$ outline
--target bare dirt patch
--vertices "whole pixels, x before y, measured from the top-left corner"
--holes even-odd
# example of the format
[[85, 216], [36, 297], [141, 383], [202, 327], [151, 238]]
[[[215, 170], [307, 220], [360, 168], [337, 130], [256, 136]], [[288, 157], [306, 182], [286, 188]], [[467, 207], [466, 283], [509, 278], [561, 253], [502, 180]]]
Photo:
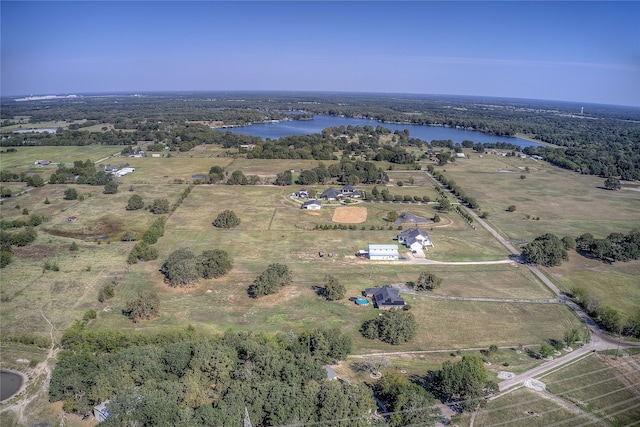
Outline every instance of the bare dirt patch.
[[333, 222], [343, 223], [347, 223], [352, 224], [365, 222], [367, 218], [367, 208], [363, 207], [339, 207], [335, 209], [332, 219]]
[[31, 246], [17, 247], [12, 248], [13, 253], [17, 256], [21, 258], [29, 258], [40, 261], [46, 258], [54, 256], [58, 253], [62, 251], [62, 249], [44, 245], [29, 245]]

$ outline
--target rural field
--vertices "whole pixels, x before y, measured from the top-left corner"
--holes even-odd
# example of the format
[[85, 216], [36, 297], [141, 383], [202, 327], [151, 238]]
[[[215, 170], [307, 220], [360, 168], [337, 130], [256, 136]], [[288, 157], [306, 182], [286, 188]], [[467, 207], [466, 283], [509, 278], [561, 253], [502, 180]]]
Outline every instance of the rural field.
[[[457, 213], [437, 211], [436, 203], [378, 202], [361, 201], [350, 205], [325, 204], [320, 211], [301, 210], [301, 201], [291, 196], [300, 186], [278, 187], [268, 184], [282, 171], [317, 167], [317, 161], [253, 160], [235, 158], [219, 147], [204, 146], [197, 151], [158, 158], [110, 158], [100, 164], [128, 164], [135, 172], [120, 178], [117, 194], [103, 194], [102, 187], [74, 185], [84, 200], [63, 200], [65, 185], [47, 185], [3, 202], [0, 219], [23, 219], [23, 209], [45, 216], [34, 244], [16, 249], [13, 262], [2, 270], [0, 318], [3, 338], [31, 336], [56, 339], [90, 309], [96, 310], [97, 318], [88, 322], [87, 329], [154, 332], [193, 326], [202, 333], [233, 331], [299, 332], [317, 327], [338, 329], [353, 339], [353, 355], [336, 369], [357, 381], [367, 381], [367, 375], [357, 368], [358, 357], [373, 353], [390, 353], [391, 369], [419, 376], [467, 352], [496, 345], [502, 348], [492, 358], [491, 376], [503, 366], [520, 373], [540, 362], [515, 350], [521, 345], [535, 348], [548, 339], [560, 340], [566, 331], [576, 328], [583, 337], [587, 331], [572, 311], [562, 304], [527, 302], [555, 296], [525, 266], [515, 263], [489, 264], [418, 264], [407, 248], [399, 250], [404, 260], [375, 262], [356, 258], [355, 253], [371, 244], [393, 244], [400, 228], [388, 221], [389, 212], [407, 213], [430, 220], [437, 212], [442, 221], [421, 224], [436, 246], [426, 251], [426, 259], [441, 262], [505, 261], [509, 254], [483, 227], [471, 228]], [[601, 236], [613, 231], [626, 231], [637, 223], [640, 206], [636, 191], [610, 192], [597, 188], [597, 179], [564, 171], [529, 160], [472, 156], [447, 167], [446, 174], [480, 202], [492, 225], [513, 240], [530, 239], [546, 232], [575, 236], [598, 229]], [[359, 306], [348, 300], [369, 287], [414, 282], [424, 270], [443, 278], [441, 286], [430, 293], [402, 294], [419, 324], [415, 340], [398, 346], [365, 339], [358, 330], [364, 321], [376, 318], [380, 312], [372, 306]], [[606, 264], [584, 259], [572, 251], [569, 262], [546, 271], [564, 291], [577, 284], [602, 295], [602, 302], [630, 316], [640, 306], [637, 274], [639, 262]], [[169, 288], [159, 271], [165, 259], [178, 248], [188, 248], [197, 254], [210, 249], [225, 249], [233, 259], [233, 270], [222, 278], [201, 280], [192, 288]], [[572, 413], [527, 391], [517, 391], [494, 402], [476, 420], [476, 425], [491, 425], [507, 421], [510, 405], [521, 405], [523, 418], [537, 426], [566, 421], [573, 426]], [[157, 217], [147, 209], [154, 199], [166, 198], [173, 206], [188, 187], [189, 194], [168, 217], [163, 237], [153, 246], [160, 252], [157, 260], [128, 265], [126, 259], [135, 242], [121, 241], [125, 234], [141, 235]], [[16, 157], [2, 170], [32, 169], [32, 159], [95, 160], [114, 154], [105, 147], [42, 147]], [[271, 262], [287, 264], [293, 272], [293, 283], [272, 296], [250, 299], [247, 288]], [[392, 194], [438, 198], [430, 178], [422, 171], [392, 169], [387, 187]], [[194, 174], [206, 174], [213, 165], [261, 177], [261, 185], [192, 185]], [[46, 358], [46, 349], [5, 341], [0, 359], [3, 366], [26, 369]], [[133, 324], [121, 311], [142, 290], [153, 290], [160, 298], [160, 316]], [[348, 291], [344, 300], [329, 302], [316, 293], [328, 274], [338, 279]], [[242, 221], [238, 227], [227, 230], [215, 228], [211, 223], [220, 212], [232, 209]], [[146, 209], [127, 211], [128, 198], [135, 194], [142, 197]], [[112, 284], [116, 296], [102, 303], [97, 300], [101, 288]], [[531, 167], [524, 180], [518, 178], [521, 165]], [[338, 184], [306, 186], [318, 192]], [[516, 213], [504, 212], [509, 204], [517, 204]], [[44, 269], [47, 263], [58, 265], [58, 271]], [[373, 185], [361, 185], [356, 188], [371, 192]], [[526, 220], [525, 215], [540, 216], [540, 220]], [[515, 172], [495, 172], [506, 167]], [[70, 251], [73, 242], [79, 250]]]
[[516, 390], [489, 403], [486, 408], [477, 414], [474, 425], [486, 426], [504, 424], [540, 426], [557, 425], [579, 426], [592, 424], [596, 418], [605, 421], [606, 425], [617, 426], [634, 425], [640, 417], [640, 398], [638, 394], [638, 356], [615, 357], [591, 354], [547, 375], [543, 375], [540, 379], [546, 386], [546, 393], [523, 389]]
[[[619, 192], [603, 189], [603, 179], [595, 176], [577, 174], [530, 158], [508, 157], [486, 154], [481, 157], [476, 153], [470, 153], [469, 158], [457, 160], [454, 164], [436, 168], [452, 179], [468, 194], [480, 201], [480, 210], [488, 213], [488, 222], [505, 237], [513, 242], [529, 241], [546, 233], [553, 233], [560, 237], [569, 236], [576, 238], [584, 233], [591, 233], [597, 238], [603, 238], [612, 233], [626, 233], [640, 226], [640, 187], [636, 184], [624, 184]], [[573, 285], [582, 288], [601, 300], [603, 304], [617, 309], [625, 316], [633, 316], [640, 308], [640, 261], [607, 263], [586, 258], [573, 251], [569, 252], [569, 262], [546, 270], [552, 277], [561, 290], [568, 292]], [[509, 205], [515, 205], [515, 212], [506, 212]]]

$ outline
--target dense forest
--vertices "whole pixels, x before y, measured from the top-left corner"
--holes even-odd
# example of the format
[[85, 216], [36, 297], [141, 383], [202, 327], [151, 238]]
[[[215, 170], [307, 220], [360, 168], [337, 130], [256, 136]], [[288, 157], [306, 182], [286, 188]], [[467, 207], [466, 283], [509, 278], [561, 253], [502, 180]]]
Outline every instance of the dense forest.
[[[251, 156], [262, 158], [312, 158], [320, 160], [333, 159], [337, 151], [346, 150], [351, 153], [374, 151], [375, 160], [386, 160], [398, 163], [412, 163], [415, 159], [403, 152], [394, 152], [395, 146], [380, 147], [378, 136], [390, 131], [384, 128], [384, 123], [415, 124], [456, 127], [501, 136], [524, 135], [554, 146], [528, 147], [526, 153], [538, 155], [559, 166], [583, 173], [632, 180], [640, 180], [640, 108], [545, 101], [470, 97], [413, 95], [302, 93], [227, 93], [220, 92], [193, 94], [163, 94], [94, 96], [21, 102], [2, 98], [1, 127], [15, 125], [29, 116], [29, 122], [58, 121], [70, 122], [68, 128], [55, 134], [2, 134], [1, 146], [42, 145], [74, 145], [93, 144], [130, 145], [140, 141], [154, 141], [156, 149], [168, 148], [185, 152], [202, 143], [220, 144], [229, 148], [252, 144], [258, 148]], [[273, 120], [309, 120], [315, 114], [376, 119], [383, 125], [375, 129], [327, 129], [320, 135], [284, 138], [274, 141], [231, 133], [196, 121], [214, 123], [218, 126], [234, 126]], [[420, 145], [420, 141], [405, 134], [395, 132], [396, 145]], [[85, 127], [105, 125], [101, 131], [89, 131]], [[347, 142], [347, 137], [358, 137], [357, 144]], [[70, 123], [79, 120], [87, 120], [82, 123]]]
[[[336, 330], [314, 330], [299, 333], [276, 334], [228, 332], [220, 336], [202, 336], [191, 327], [163, 334], [147, 335], [106, 331], [100, 332], [86, 332], [84, 322], [78, 321], [62, 338], [63, 350], [52, 376], [49, 394], [51, 401], [63, 400], [65, 411], [83, 414], [90, 412], [95, 405], [106, 402], [110, 415], [103, 425], [206, 426], [241, 425], [246, 410], [254, 426], [312, 423], [345, 426], [361, 426], [380, 425], [403, 426], [408, 424], [433, 425], [440, 413], [435, 407], [433, 395], [424, 388], [408, 381], [405, 377], [391, 376], [375, 387], [338, 380], [329, 381], [322, 364], [345, 359], [351, 350], [351, 341]], [[387, 425], [381, 416], [373, 417], [377, 409], [374, 394], [395, 411]], [[478, 375], [487, 376], [483, 367]]]

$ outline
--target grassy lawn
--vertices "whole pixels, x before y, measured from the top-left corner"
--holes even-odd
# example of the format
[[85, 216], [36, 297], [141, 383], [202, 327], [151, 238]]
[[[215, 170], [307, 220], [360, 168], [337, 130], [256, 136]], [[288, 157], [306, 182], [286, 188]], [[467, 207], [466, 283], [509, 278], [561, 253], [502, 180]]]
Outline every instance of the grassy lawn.
[[[613, 232], [627, 232], [638, 225], [638, 213], [640, 209], [640, 198], [637, 191], [626, 190], [612, 191], [603, 189], [603, 179], [595, 176], [583, 175], [553, 166], [543, 161], [485, 154], [480, 158], [478, 154], [471, 154], [470, 159], [459, 160], [444, 167], [435, 167], [440, 171], [446, 169], [445, 175], [453, 179], [465, 192], [478, 200], [482, 210], [489, 213], [489, 222], [513, 240], [530, 240], [542, 234], [549, 232], [562, 236], [569, 235], [576, 237], [589, 231], [597, 237], [604, 237]], [[506, 212], [509, 205], [516, 205], [516, 212]], [[526, 215], [536, 218], [540, 220], [526, 219]], [[526, 179], [520, 179], [520, 175], [524, 175]], [[528, 166], [529, 172], [524, 171]]]
[[523, 388], [515, 391], [488, 403], [486, 407], [478, 413], [475, 419], [474, 426], [489, 426], [504, 425], [527, 426], [547, 426], [552, 425], [575, 426], [584, 425], [585, 419], [579, 418], [573, 413], [565, 409], [554, 402], [543, 398], [531, 391]]
[[638, 275], [640, 268], [640, 261], [626, 262], [619, 262], [608, 264], [601, 261], [585, 258], [574, 252], [570, 252], [570, 261], [559, 266], [547, 269], [559, 286], [561, 290], [568, 291], [574, 286], [584, 289], [591, 295], [599, 299], [602, 306], [615, 307], [624, 317], [632, 317], [640, 308], [640, 279]]
[[[477, 154], [471, 154], [469, 158], [436, 169], [441, 171], [446, 168], [445, 175], [454, 180], [465, 192], [478, 200], [482, 210], [489, 214], [488, 222], [512, 241], [530, 241], [544, 233], [553, 233], [561, 237], [568, 235], [576, 237], [588, 231], [598, 238], [603, 238], [613, 232], [626, 233], [639, 226], [640, 199], [637, 185], [625, 185], [621, 191], [611, 191], [603, 189], [603, 178], [579, 174], [555, 167], [543, 161], [485, 154], [481, 157]], [[640, 261], [609, 264], [587, 259], [572, 251], [569, 262], [548, 270], [563, 291], [574, 285], [586, 289], [607, 305], [619, 310], [623, 316], [632, 316], [640, 307], [640, 280], [637, 273], [640, 269]], [[516, 205], [516, 212], [506, 212], [508, 205]]]
[[[547, 390], [577, 405], [584, 410], [604, 419], [612, 426], [624, 426], [632, 424], [640, 418], [640, 395], [637, 382], [638, 376], [638, 356], [609, 361], [618, 369], [613, 368], [603, 361], [602, 356], [592, 354], [581, 360], [540, 379], [547, 385]], [[626, 379], [621, 373], [636, 376]]]
[[[67, 201], [62, 198], [68, 185], [47, 185], [6, 201], [0, 212], [0, 219], [26, 218], [21, 209], [44, 215], [35, 244], [14, 250], [14, 261], [2, 270], [0, 318], [3, 336], [26, 334], [49, 337], [52, 325], [55, 338], [92, 307], [99, 316], [87, 326], [91, 329], [155, 332], [192, 325], [204, 333], [222, 333], [227, 330], [286, 332], [322, 327], [339, 329], [352, 338], [354, 354], [439, 350], [445, 352], [392, 355], [389, 369], [416, 376], [440, 367], [443, 361], [461, 357], [456, 349], [485, 348], [493, 344], [504, 347], [491, 356], [491, 373], [504, 369], [520, 373], [539, 362], [515, 350], [519, 344], [535, 346], [550, 338], [559, 339], [570, 328], [584, 329], [573, 313], [564, 305], [444, 300], [424, 296], [404, 295], [419, 325], [416, 340], [396, 347], [361, 337], [359, 325], [380, 313], [372, 306], [360, 307], [347, 300], [367, 287], [415, 281], [422, 271], [430, 271], [443, 278], [442, 286], [432, 293], [440, 296], [539, 299], [553, 296], [527, 269], [517, 264], [475, 265], [420, 265], [407, 262], [372, 262], [355, 258], [355, 252], [371, 243], [393, 243], [400, 230], [386, 220], [390, 211], [403, 212], [430, 219], [436, 212], [434, 204], [363, 202], [355, 206], [367, 208], [366, 221], [346, 230], [317, 230], [315, 226], [335, 224], [332, 219], [336, 204], [315, 212], [300, 209], [300, 203], [289, 196], [300, 187], [198, 185], [168, 219], [164, 235], [155, 246], [161, 254], [158, 260], [128, 266], [125, 259], [134, 243], [121, 241], [122, 234], [133, 232], [139, 236], [157, 217], [147, 210], [125, 211], [128, 200], [133, 193], [141, 196], [148, 207], [158, 197], [174, 203], [197, 173], [206, 173], [214, 165], [262, 177], [264, 183], [284, 170], [314, 168], [319, 162], [233, 159], [218, 147], [203, 146], [194, 151], [160, 158], [111, 158], [105, 164], [127, 163], [137, 171], [119, 179], [119, 193], [105, 196], [102, 187], [74, 186], [85, 200]], [[442, 261], [488, 261], [505, 259], [508, 254], [484, 229], [471, 229], [456, 213], [439, 213], [443, 221], [421, 225], [436, 245], [427, 251], [427, 258]], [[226, 277], [200, 281], [193, 289], [169, 289], [158, 270], [169, 254], [182, 246], [197, 253], [214, 248], [226, 249], [234, 260], [234, 268]], [[630, 312], [638, 303], [632, 294], [634, 270], [591, 263], [583, 276], [573, 253], [571, 263], [550, 271], [563, 288], [592, 276], [604, 279], [592, 289], [613, 290], [610, 302], [622, 297]], [[255, 300], [247, 296], [247, 286], [272, 262], [286, 263], [293, 272], [294, 282], [276, 294]], [[8, 167], [2, 157], [2, 167], [30, 168], [34, 158], [74, 160], [96, 159], [113, 153], [98, 151], [106, 147], [44, 147], [27, 155], [21, 147], [16, 155], [24, 157]], [[143, 289], [153, 289], [160, 295], [160, 317], [135, 324], [122, 315], [122, 308]], [[389, 170], [393, 182], [387, 187], [392, 194], [438, 197], [422, 172]], [[30, 351], [20, 344], [4, 344], [0, 363], [15, 367], [45, 357], [42, 350]], [[330, 303], [316, 295], [314, 287], [322, 286], [327, 273], [336, 277], [347, 288], [347, 299]], [[223, 209], [235, 210], [242, 222], [233, 230], [217, 230], [211, 223]], [[339, 372], [356, 381], [367, 381], [368, 375], [357, 370], [351, 358], [338, 367]], [[116, 297], [102, 304], [96, 300], [102, 286], [116, 282]], [[42, 271], [45, 259], [55, 260], [60, 271]], [[77, 252], [68, 251], [72, 241], [80, 245]], [[329, 186], [306, 186], [320, 192]], [[357, 187], [370, 192], [373, 185]], [[402, 187], [395, 185], [399, 179], [406, 183]], [[76, 215], [76, 222], [66, 220]]]
[[[68, 165], [76, 161], [80, 160], [84, 162], [88, 159], [95, 161], [119, 153], [122, 148], [121, 146], [111, 146], [90, 145], [86, 146], [53, 146], [31, 147], [17, 147], [17, 152], [0, 154], [0, 170], [4, 171], [16, 169], [16, 172], [25, 172], [30, 171], [46, 173], [48, 171], [54, 172], [57, 168], [57, 164], [64, 163]], [[34, 162], [41, 159], [44, 160], [50, 160], [53, 164], [48, 166], [36, 168]]]

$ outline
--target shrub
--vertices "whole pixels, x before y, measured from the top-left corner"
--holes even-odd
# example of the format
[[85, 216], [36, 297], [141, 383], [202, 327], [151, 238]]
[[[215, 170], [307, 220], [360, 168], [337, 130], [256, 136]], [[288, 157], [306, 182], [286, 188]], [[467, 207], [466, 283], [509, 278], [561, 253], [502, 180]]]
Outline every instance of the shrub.
[[345, 286], [340, 283], [334, 276], [328, 275], [325, 278], [325, 287], [323, 291], [323, 294], [327, 300], [332, 301], [343, 299], [346, 294], [346, 290]]
[[193, 283], [197, 281], [199, 274], [196, 255], [190, 250], [185, 248], [181, 248], [171, 253], [162, 266], [160, 270], [165, 276], [165, 282], [172, 287], [186, 287], [193, 286]]
[[136, 210], [143, 209], [144, 207], [144, 203], [142, 197], [136, 194], [134, 194], [129, 198], [128, 203], [126, 207], [126, 210]]
[[109, 284], [103, 286], [99, 292], [98, 297], [98, 301], [102, 302], [102, 303], [111, 298], [115, 296], [115, 290], [113, 285]]
[[135, 299], [127, 302], [123, 310], [123, 314], [130, 318], [135, 324], [141, 320], [147, 320], [156, 316], [159, 312], [159, 298], [155, 292], [147, 291], [140, 291]]
[[236, 227], [240, 224], [240, 220], [237, 216], [234, 211], [230, 210], [226, 210], [221, 212], [212, 223], [215, 227], [219, 228], [223, 228], [227, 229]]
[[164, 214], [169, 213], [170, 209], [169, 201], [166, 199], [154, 199], [151, 209], [150, 209], [153, 214]]
[[260, 274], [248, 288], [248, 293], [252, 298], [256, 298], [275, 293], [282, 287], [287, 285], [291, 282], [292, 278], [290, 269], [286, 265], [275, 263], [268, 265], [267, 270]]
[[67, 200], [77, 200], [78, 198], [78, 193], [76, 189], [72, 188], [67, 188], [64, 192], [64, 199]]
[[401, 310], [394, 309], [380, 313], [381, 315], [377, 318], [364, 322], [360, 330], [363, 336], [370, 339], [379, 339], [384, 342], [394, 345], [402, 344], [411, 341], [415, 336], [417, 332], [417, 323], [414, 316], [411, 312]]

